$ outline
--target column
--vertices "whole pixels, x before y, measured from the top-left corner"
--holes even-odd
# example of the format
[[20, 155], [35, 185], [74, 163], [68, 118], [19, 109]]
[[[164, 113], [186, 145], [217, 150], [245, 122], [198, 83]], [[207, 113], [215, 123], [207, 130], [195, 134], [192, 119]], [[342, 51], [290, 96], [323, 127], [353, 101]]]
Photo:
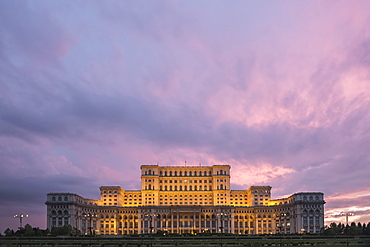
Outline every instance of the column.
[[201, 218], [202, 214], [200, 210], [199, 215], [199, 232], [202, 232], [201, 222]]
[[179, 219], [179, 212], [177, 212], [177, 220], [176, 218], [177, 224], [177, 233], [180, 233], [179, 222], [180, 224]]

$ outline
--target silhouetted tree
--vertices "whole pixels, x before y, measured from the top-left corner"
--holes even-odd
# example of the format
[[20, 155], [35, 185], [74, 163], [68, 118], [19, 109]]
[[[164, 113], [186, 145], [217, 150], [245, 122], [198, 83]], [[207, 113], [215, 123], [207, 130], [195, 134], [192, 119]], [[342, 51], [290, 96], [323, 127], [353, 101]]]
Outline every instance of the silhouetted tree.
[[370, 221], [366, 226], [365, 230], [364, 231], [365, 236], [366, 235], [370, 235]]
[[9, 228], [7, 228], [4, 232], [5, 236], [10, 237], [8, 236], [13, 236], [14, 234], [14, 230], [13, 230]]
[[27, 224], [25, 226], [25, 231], [24, 235], [27, 236], [34, 236], [35, 234], [35, 233], [31, 225]]
[[73, 227], [70, 225], [65, 225], [67, 226], [59, 227], [52, 227], [51, 231], [50, 233], [54, 235], [67, 235], [74, 236], [81, 235], [81, 233], [77, 228]]
[[339, 223], [338, 225], [335, 223], [331, 223], [329, 227], [325, 227], [322, 231], [323, 236], [324, 235], [336, 235], [340, 234], [359, 235], [363, 234], [368, 235], [370, 235], [370, 221], [366, 226], [365, 222], [364, 224], [352, 222], [350, 225], [346, 225]]

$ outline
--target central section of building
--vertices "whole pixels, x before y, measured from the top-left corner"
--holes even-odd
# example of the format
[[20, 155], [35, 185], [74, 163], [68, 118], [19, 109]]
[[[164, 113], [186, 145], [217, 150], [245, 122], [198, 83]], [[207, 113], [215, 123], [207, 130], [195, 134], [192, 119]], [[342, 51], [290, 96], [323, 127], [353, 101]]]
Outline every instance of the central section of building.
[[[118, 187], [101, 187], [101, 199], [107, 207], [116, 205], [127, 206], [153, 206], [176, 205], [235, 205], [239, 206], [268, 205], [270, 198], [270, 193], [271, 187], [258, 187], [258, 198], [252, 193], [253, 187], [248, 190], [242, 191], [230, 191], [230, 165], [218, 165], [207, 167], [162, 167], [154, 165], [143, 165], [141, 168], [141, 191], [125, 191]], [[114, 197], [110, 196], [112, 192], [115, 192]]]

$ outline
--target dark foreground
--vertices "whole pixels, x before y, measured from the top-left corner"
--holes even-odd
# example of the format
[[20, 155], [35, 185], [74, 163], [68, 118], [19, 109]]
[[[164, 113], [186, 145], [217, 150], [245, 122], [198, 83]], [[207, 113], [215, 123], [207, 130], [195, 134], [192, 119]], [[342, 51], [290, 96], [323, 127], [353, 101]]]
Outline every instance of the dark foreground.
[[275, 236], [191, 236], [183, 237], [179, 236], [173, 237], [169, 236], [163, 237], [156, 237], [148, 235], [144, 236], [106, 236], [62, 237], [41, 237], [25, 238], [27, 237], [18, 238], [6, 237], [0, 238], [0, 246], [20, 246], [24, 247], [47, 246], [62, 246], [107, 247], [119, 246], [120, 247], [128, 246], [137, 247], [143, 247], [162, 246], [166, 247], [179, 246], [193, 247], [239, 246], [260, 247], [264, 246], [268, 247], [293, 246], [311, 246], [334, 247], [370, 247], [370, 236], [340, 236], [330, 237], [317, 235]]

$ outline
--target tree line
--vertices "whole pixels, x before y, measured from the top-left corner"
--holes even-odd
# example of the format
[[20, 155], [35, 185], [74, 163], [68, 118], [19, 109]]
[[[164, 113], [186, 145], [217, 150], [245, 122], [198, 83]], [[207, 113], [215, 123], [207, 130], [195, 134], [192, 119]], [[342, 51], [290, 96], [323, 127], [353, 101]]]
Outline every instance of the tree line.
[[69, 225], [64, 226], [60, 227], [52, 227], [51, 230], [47, 229], [43, 230], [38, 227], [32, 227], [31, 225], [27, 224], [25, 226], [20, 228], [16, 231], [12, 229], [8, 228], [4, 231], [5, 236], [9, 237], [14, 236], [47, 236], [51, 235], [58, 236], [62, 235], [65, 236], [76, 236], [81, 235], [81, 232], [76, 228]]
[[365, 223], [361, 224], [360, 221], [357, 225], [354, 221], [350, 225], [346, 225], [341, 223], [337, 224], [336, 223], [332, 223], [327, 227], [324, 228], [322, 232], [323, 235], [338, 235], [342, 234], [347, 235], [370, 235], [370, 222], [366, 225]]
[[[52, 235], [57, 236], [63, 235], [64, 236], [78, 236], [82, 233], [76, 228], [69, 225], [64, 226], [60, 227], [53, 227], [49, 230], [48, 228], [44, 230], [37, 227], [33, 227], [27, 223], [24, 227], [20, 228], [16, 231], [12, 230], [13, 229], [7, 228], [4, 232], [5, 236], [9, 237], [14, 236], [48, 236]], [[370, 221], [368, 224], [362, 223], [364, 224], [352, 222], [349, 226], [341, 223], [337, 224], [334, 222], [322, 229], [322, 234], [325, 235], [370, 235]]]

